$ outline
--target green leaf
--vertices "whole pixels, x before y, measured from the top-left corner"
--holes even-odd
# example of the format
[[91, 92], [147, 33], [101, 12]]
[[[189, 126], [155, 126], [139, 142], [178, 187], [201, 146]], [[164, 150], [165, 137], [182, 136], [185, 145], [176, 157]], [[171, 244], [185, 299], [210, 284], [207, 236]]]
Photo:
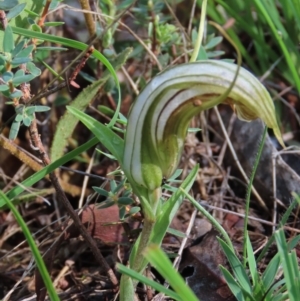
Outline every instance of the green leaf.
[[295, 250], [289, 252], [288, 247], [284, 233], [282, 229], [275, 231], [275, 237], [278, 249], [279, 255], [280, 253], [281, 263], [283, 268], [284, 276], [290, 301], [298, 301], [299, 297], [300, 285], [300, 275], [297, 258]]
[[146, 248], [144, 254], [146, 258], [155, 269], [162, 275], [165, 280], [169, 282], [169, 283], [179, 296], [180, 296], [181, 300], [198, 301], [197, 297], [195, 295], [189, 286], [185, 282], [178, 272], [174, 268], [170, 260], [166, 255], [159, 247], [160, 246], [152, 244]]
[[[70, 47], [84, 51], [88, 48], [88, 45], [77, 41], [47, 34], [32, 31], [28, 30], [18, 27], [12, 27], [14, 33], [33, 38], [44, 40], [55, 43], [60, 44], [64, 46]], [[121, 101], [121, 94], [120, 87], [116, 73], [114, 69], [108, 60], [98, 51], [94, 49], [92, 56], [99, 60], [105, 65], [117, 84], [118, 92], [118, 101], [116, 110], [114, 115], [112, 119], [108, 125], [109, 127], [113, 127], [118, 117], [120, 109]], [[123, 50], [123, 53], [130, 50]]]
[[109, 195], [109, 193], [105, 190], [101, 188], [93, 186], [94, 187], [92, 187], [94, 191], [103, 196], [108, 197]]
[[6, 11], [11, 9], [17, 5], [18, 5], [18, 0], [3, 0], [5, 1], [0, 1], [0, 9], [2, 10], [6, 10]]
[[22, 91], [16, 89], [14, 92], [10, 93], [9, 97], [12, 99], [17, 98], [19, 98], [23, 96], [23, 95]]
[[223, 39], [223, 37], [219, 36], [218, 37], [214, 37], [205, 45], [204, 46], [205, 49], [208, 50], [206, 49], [211, 49], [215, 47], [221, 43]]
[[116, 157], [119, 162], [122, 162], [122, 159], [124, 147], [124, 141], [116, 134], [110, 129], [88, 115], [74, 108], [68, 106], [67, 109], [91, 130], [91, 131], [106, 148]]
[[26, 112], [24, 113], [30, 115], [34, 114], [35, 110], [35, 106], [28, 106], [30, 107], [26, 107], [24, 111]]
[[1, 85], [0, 86], [0, 92], [9, 90], [9, 89], [8, 85], [3, 84]]
[[31, 80], [36, 77], [35, 76], [31, 74], [27, 74], [22, 76], [16, 77], [15, 76], [12, 80], [12, 81], [15, 87], [16, 86], [17, 86], [23, 83], [31, 81]]
[[53, 286], [52, 281], [50, 277], [47, 269], [44, 263], [43, 259], [33, 238], [31, 233], [22, 217], [15, 206], [13, 204], [1, 190], [0, 191], [0, 196], [4, 201], [9, 208], [11, 212], [12, 212], [20, 227], [25, 237], [30, 248], [36, 264], [40, 272], [46, 287], [49, 294], [49, 298], [54, 301], [58, 301], [60, 300]]
[[17, 122], [21, 122], [23, 119], [23, 114], [17, 114], [15, 118], [16, 123]]
[[[9, 134], [9, 139], [12, 140], [13, 140], [17, 137], [20, 126], [21, 123], [15, 120], [14, 120], [11, 126]], [[3, 204], [3, 199], [2, 202]]]
[[133, 202], [132, 198], [126, 197], [121, 197], [119, 198], [118, 199], [118, 204], [123, 205], [129, 205], [133, 203]]
[[14, 42], [13, 33], [10, 25], [7, 25], [7, 26], [4, 33], [3, 44], [3, 48], [4, 52], [12, 53], [11, 52], [13, 51], [14, 47]]
[[13, 50], [11, 54], [12, 54], [12, 57], [14, 57], [22, 50], [24, 46], [26, 41], [24, 39], [20, 42], [19, 42]]
[[50, 28], [50, 26], [54, 27], [63, 25], [66, 23], [64, 22], [46, 22], [45, 21], [44, 26], [49, 26]]
[[[62, 156], [63, 152], [66, 147], [69, 138], [72, 134], [75, 128], [78, 123], [78, 119], [74, 115], [67, 111], [57, 124], [57, 129], [54, 136], [51, 148], [51, 155], [52, 161]], [[74, 108], [78, 110], [83, 111], [96, 95], [100, 89], [106, 81], [111, 76], [109, 71], [105, 71], [101, 79], [93, 83], [82, 91], [72, 103], [71, 102], [70, 108]], [[117, 70], [123, 65], [131, 51], [132, 50], [127, 48], [121, 53], [113, 63], [113, 67]]]
[[30, 45], [20, 51], [16, 56], [18, 58], [24, 58], [29, 56], [32, 52], [34, 48], [34, 45]]
[[37, 105], [38, 106], [34, 106], [34, 111], [37, 112], [45, 112], [50, 110], [51, 108], [47, 106], [43, 106]]
[[[12, 18], [9, 22], [9, 26], [16, 27], [24, 29], [28, 28], [29, 24], [28, 25], [27, 19], [29, 15], [28, 10], [29, 9], [35, 13], [35, 17], [40, 15], [39, 14], [42, 10], [44, 6], [44, 1], [30, 0], [22, 0], [16, 1], [8, 0], [4, 3], [8, 3], [11, 8], [12, 8], [19, 4], [17, 3], [21, 4], [26, 5], [26, 7], [16, 18]], [[4, 32], [0, 30], [0, 41], [3, 41], [4, 37]], [[2, 43], [0, 43], [0, 52], [4, 52], [3, 48]], [[14, 34], [14, 39], [15, 41], [20, 37], [16, 34]], [[3, 4], [3, 2], [0, 2], [1, 3]], [[14, 3], [14, 5], [11, 4]], [[8, 10], [10, 9], [5, 9]]]
[[[156, 290], [165, 294], [171, 298], [175, 300], [182, 301], [186, 301], [182, 299], [181, 299], [179, 295], [173, 291], [154, 281], [148, 278], [121, 264], [117, 263], [117, 269], [123, 274], [121, 278], [120, 287], [120, 296], [124, 296], [128, 299], [125, 300], [135, 300], [135, 296], [133, 283], [131, 278], [138, 280], [140, 282], [152, 287]], [[126, 277], [123, 276], [126, 275]], [[193, 300], [188, 300], [191, 301]]]
[[11, 64], [14, 66], [16, 66], [30, 62], [32, 59], [28, 57], [19, 57], [21, 58], [16, 58], [12, 59]]
[[14, 18], [21, 14], [24, 9], [25, 9], [26, 5], [26, 3], [22, 3], [20, 4], [19, 4], [14, 7], [10, 10], [6, 16], [7, 19], [9, 20]]
[[22, 69], [21, 69], [17, 70], [17, 71], [14, 75], [14, 77], [18, 77], [23, 76], [25, 75], [25, 71]]
[[233, 277], [229, 272], [229, 271], [222, 266], [220, 266], [221, 271], [231, 291], [238, 301], [245, 301], [245, 300], [242, 289], [241, 288]]
[[44, 50], [51, 51], [65, 51], [69, 49], [62, 47], [46, 46], [40, 46], [35, 49], [38, 51], [46, 51]]
[[33, 120], [29, 117], [27, 116], [23, 118], [23, 124], [28, 127], [29, 127], [32, 121]]
[[249, 236], [247, 232], [246, 242], [247, 250], [247, 254], [248, 264], [252, 279], [252, 283], [253, 287], [256, 287], [258, 285], [259, 277], [257, 268], [255, 258]]
[[239, 284], [243, 289], [250, 296], [252, 296], [252, 288], [247, 274], [242, 264], [232, 250], [222, 239], [218, 238], [218, 240], [226, 256], [235, 276], [236, 277]]
[[29, 62], [26, 64], [26, 68], [32, 75], [36, 76], [35, 77], [40, 75], [41, 74], [41, 70], [35, 66], [35, 64], [31, 62]]
[[12, 72], [8, 71], [6, 73], [5, 71], [2, 75], [3, 80], [6, 82], [8, 82], [13, 78], [14, 74]]

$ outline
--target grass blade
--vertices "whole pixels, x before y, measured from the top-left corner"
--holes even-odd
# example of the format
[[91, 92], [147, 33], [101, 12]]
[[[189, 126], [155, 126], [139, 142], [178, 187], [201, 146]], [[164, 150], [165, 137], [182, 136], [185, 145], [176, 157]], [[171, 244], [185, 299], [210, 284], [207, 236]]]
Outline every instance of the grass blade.
[[0, 190], [0, 195], [2, 199], [3, 200], [14, 215], [25, 236], [34, 257], [37, 266], [40, 272], [43, 279], [45, 285], [48, 291], [50, 299], [53, 301], [60, 301], [60, 300], [54, 288], [50, 277], [48, 272], [41, 255], [29, 230], [25, 222], [20, 214], [16, 208], [7, 196]]

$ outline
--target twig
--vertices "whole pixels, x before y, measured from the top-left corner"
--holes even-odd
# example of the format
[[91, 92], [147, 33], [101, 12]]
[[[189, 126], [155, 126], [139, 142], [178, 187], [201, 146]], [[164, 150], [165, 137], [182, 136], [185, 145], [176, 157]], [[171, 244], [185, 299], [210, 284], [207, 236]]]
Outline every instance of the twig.
[[[52, 183], [56, 191], [58, 199], [61, 201], [66, 210], [73, 220], [76, 227], [85, 240], [88, 245], [91, 249], [98, 263], [103, 266], [113, 285], [116, 287], [118, 286], [118, 281], [113, 271], [108, 264], [102, 255], [96, 244], [95, 240], [91, 237], [82, 223], [79, 218], [77, 214], [71, 205], [60, 185], [57, 177], [54, 172], [49, 174]], [[46, 152], [39, 136], [37, 128], [36, 119], [34, 119], [31, 124], [29, 128], [30, 136], [33, 146], [38, 149], [38, 153], [45, 166], [50, 164], [50, 160]]]
[[84, 12], [84, 16], [87, 27], [88, 28], [89, 36], [92, 37], [95, 35], [96, 31], [95, 23], [93, 17], [91, 13], [91, 9], [88, 0], [79, 0], [81, 7], [84, 10], [89, 12]]
[[[240, 163], [233, 146], [231, 142], [223, 122], [219, 112], [217, 108], [215, 107], [214, 106], [214, 110], [216, 114], [221, 127], [222, 131], [224, 135], [230, 150], [233, 156], [234, 160], [237, 165], [238, 168], [245, 180], [247, 184], [249, 183], [249, 179], [243, 168]], [[256, 197], [264, 210], [268, 211], [268, 209], [265, 203], [253, 185], [252, 188], [251, 187], [253, 193]]]

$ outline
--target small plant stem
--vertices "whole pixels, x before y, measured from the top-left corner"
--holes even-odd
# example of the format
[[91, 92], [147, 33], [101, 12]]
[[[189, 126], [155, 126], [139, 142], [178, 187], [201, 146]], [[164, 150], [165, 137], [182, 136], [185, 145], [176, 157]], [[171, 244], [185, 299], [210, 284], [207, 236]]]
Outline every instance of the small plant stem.
[[[93, 15], [90, 13], [84, 12], [84, 16], [85, 20], [88, 30], [90, 37], [94, 36], [96, 32], [95, 21], [94, 23]], [[82, 10], [89, 11], [91, 11], [90, 5], [88, 0], [81, 0], [79, 1], [81, 6]]]
[[138, 272], [142, 272], [143, 268], [144, 257], [143, 252], [148, 245], [150, 241], [150, 237], [154, 226], [155, 224], [155, 220], [150, 220], [152, 219], [145, 218], [143, 223], [143, 227], [142, 231], [140, 235], [139, 241], [136, 253], [136, 255], [133, 262], [132, 269]]
[[161, 196], [161, 187], [160, 187], [153, 191], [148, 191], [148, 195], [147, 200], [144, 200], [149, 202], [152, 209], [152, 210], [151, 214], [149, 214], [143, 210], [144, 212], [144, 217], [143, 228], [139, 238], [137, 250], [135, 253], [135, 257], [132, 264], [131, 268], [136, 271], [138, 272], [142, 272], [145, 266], [144, 265], [144, 258], [145, 260], [143, 253], [146, 247], [149, 245], [150, 241], [150, 237], [156, 220], [155, 218], [157, 207], [158, 204]]
[[38, 26], [43, 27], [44, 25], [45, 20], [48, 12], [49, 10], [50, 5], [52, 1], [53, 0], [47, 0], [43, 9], [43, 11], [39, 20], [38, 21]]
[[232, 243], [227, 233], [217, 220], [202, 206], [192, 197], [187, 193], [184, 189], [180, 188], [181, 190], [189, 201], [194, 205], [194, 207], [206, 217], [216, 229], [216, 230], [220, 232], [226, 242], [233, 252], [234, 252], [234, 248]]
[[203, 0], [201, 10], [201, 15], [200, 22], [198, 30], [198, 34], [194, 50], [193, 51], [190, 61], [191, 62], [195, 62], [198, 56], [199, 50], [200, 50], [204, 34], [204, 30], [206, 13], [207, 0]]
[[244, 228], [243, 249], [243, 264], [246, 269], [247, 257], [247, 250], [246, 241], [248, 233], [247, 230], [249, 211], [250, 203], [251, 189], [256, 172], [260, 159], [263, 149], [267, 132], [267, 126], [265, 126], [264, 131], [260, 140], [257, 154], [255, 158], [254, 166], [253, 167], [247, 188], [246, 198], [245, 211]]

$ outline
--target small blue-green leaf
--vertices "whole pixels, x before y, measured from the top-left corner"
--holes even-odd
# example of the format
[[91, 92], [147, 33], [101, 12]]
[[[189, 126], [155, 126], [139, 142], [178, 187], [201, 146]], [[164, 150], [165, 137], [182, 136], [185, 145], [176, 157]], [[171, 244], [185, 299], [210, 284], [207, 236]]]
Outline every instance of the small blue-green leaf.
[[31, 74], [27, 74], [19, 77], [12, 78], [14, 79], [12, 81], [15, 86], [17, 86], [23, 83], [31, 81], [34, 77], [35, 79], [35, 76]]
[[23, 118], [23, 124], [28, 127], [29, 127], [32, 121], [30, 117], [28, 116], [27, 116]]
[[210, 51], [212, 52], [207, 52], [207, 57], [210, 58], [216, 58], [216, 57], [224, 55], [226, 53], [223, 51]]
[[30, 45], [28, 46], [19, 52], [16, 57], [21, 58], [28, 57], [32, 52], [34, 48], [34, 45]]
[[115, 205], [115, 201], [110, 199], [107, 199], [109, 200], [103, 202], [99, 204], [97, 204], [97, 208], [101, 209], [110, 207], [114, 205]]
[[121, 205], [129, 205], [133, 203], [133, 202], [132, 198], [126, 197], [120, 197], [118, 200], [118, 204]]
[[17, 98], [23, 97], [21, 96], [23, 95], [21, 91], [16, 89], [14, 92], [10, 93], [9, 97], [12, 99]]
[[7, 15], [6, 14], [7, 19], [11, 19], [16, 17], [25, 9], [26, 5], [26, 3], [21, 3], [17, 5], [10, 10]]
[[34, 19], [30, 18], [27, 18], [27, 22], [31, 25], [34, 25], [35, 23]]
[[23, 119], [23, 115], [21, 114], [17, 114], [15, 118], [16, 123], [17, 122], [21, 122]]
[[117, 192], [117, 189], [118, 187], [115, 181], [113, 180], [111, 180], [110, 183], [110, 189], [113, 193]]
[[26, 70], [27, 68], [28, 72], [35, 76], [39, 76], [41, 74], [41, 70], [35, 66], [36, 65], [32, 62], [28, 62], [26, 65]]
[[25, 71], [22, 69], [21, 69], [17, 70], [17, 71], [14, 75], [14, 77], [20, 77], [25, 75]]
[[2, 77], [5, 82], [9, 82], [13, 77], [14, 76], [12, 72], [8, 71], [6, 73], [5, 71], [2, 75]]
[[22, 50], [24, 46], [26, 41], [24, 39], [20, 42], [19, 42], [13, 50], [11, 54], [12, 54], [12, 57], [14, 57]]
[[25, 114], [31, 115], [34, 114], [35, 110], [35, 106], [28, 106], [30, 107], [26, 107], [25, 110]]
[[36, 105], [38, 106], [34, 106], [35, 112], [45, 112], [50, 110], [51, 108], [47, 106], [42, 106]]
[[31, 25], [31, 29], [36, 32], [42, 33], [42, 31], [41, 27], [34, 23], [34, 24]]
[[224, 37], [219, 36], [217, 37], [215, 37], [210, 40], [205, 46], [204, 44], [204, 47], [207, 51], [207, 49], [211, 49], [218, 45], [222, 42], [223, 38]]
[[0, 65], [3, 65], [4, 66], [6, 62], [6, 57], [4, 57], [4, 56], [0, 54]]
[[203, 60], [207, 60], [208, 58], [207, 51], [206, 53], [205, 49], [201, 46], [199, 50], [198, 55], [196, 60], [198, 61]]
[[15, 112], [18, 114], [23, 115], [24, 114], [25, 106], [22, 104], [15, 107]]
[[0, 85], [0, 92], [6, 91], [10, 89], [9, 88], [7, 85], [3, 84], [4, 85]]
[[0, 1], [0, 9], [2, 10], [6, 10], [6, 11], [11, 9], [17, 5], [18, 5], [18, 0], [3, 0], [5, 1]]
[[9, 134], [9, 138], [10, 140], [14, 140], [17, 137], [20, 126], [21, 123], [17, 121], [13, 121], [12, 125], [11, 126]]
[[120, 220], [123, 220], [125, 216], [126, 212], [126, 207], [121, 207], [119, 210], [119, 216]]
[[14, 58], [11, 62], [12, 65], [16, 66], [30, 62], [32, 59], [28, 57], [22, 57], [18, 58]]
[[11, 28], [8, 24], [7, 26], [4, 33], [3, 42], [3, 48], [4, 52], [12, 53], [11, 52], [13, 51], [14, 47], [14, 42], [13, 33]]
[[94, 187], [92, 187], [94, 191], [103, 196], [108, 197], [109, 195], [109, 193], [105, 190], [101, 188], [93, 186]]
[[139, 207], [135, 207], [137, 206], [133, 207], [132, 207], [128, 213], [127, 215], [126, 213], [126, 217], [128, 214], [128, 216], [133, 215], [139, 212], [140, 212], [141, 208]]

